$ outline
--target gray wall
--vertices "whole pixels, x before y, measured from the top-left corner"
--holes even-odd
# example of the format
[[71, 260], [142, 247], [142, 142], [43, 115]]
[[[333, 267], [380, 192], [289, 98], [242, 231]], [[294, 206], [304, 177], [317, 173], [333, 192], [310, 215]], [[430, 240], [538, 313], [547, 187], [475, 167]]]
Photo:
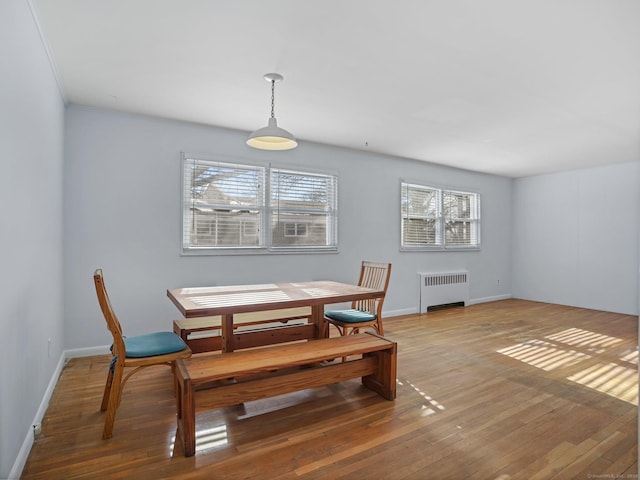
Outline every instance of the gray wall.
[[640, 222], [640, 161], [550, 175], [535, 176], [516, 180], [514, 188], [513, 257], [513, 293], [515, 297], [601, 310], [637, 315], [639, 302], [638, 293], [639, 238]]
[[62, 281], [62, 188], [64, 105], [27, 2], [23, 0], [3, 0], [0, 4], [0, 119], [0, 203], [2, 232], [0, 236], [0, 313], [2, 326], [0, 340], [0, 478], [7, 478], [21, 449], [63, 350]]
[[[418, 309], [418, 272], [466, 268], [471, 272], [471, 298], [478, 300], [510, 295], [511, 203], [512, 179], [445, 168], [420, 162], [302, 142], [297, 149], [285, 152], [258, 151], [245, 146], [246, 133], [150, 117], [72, 106], [66, 111], [65, 170], [65, 260], [64, 279], [66, 348], [80, 348], [106, 344], [110, 341], [97, 305], [91, 279], [92, 271], [102, 266], [112, 301], [129, 335], [170, 326], [178, 312], [166, 297], [166, 289], [183, 286], [325, 279], [356, 282], [361, 260], [389, 261], [394, 265], [385, 311], [389, 313], [412, 313]], [[180, 257], [181, 216], [180, 151], [201, 153], [223, 160], [326, 170], [339, 173], [339, 254], [330, 254]], [[482, 250], [469, 252], [400, 252], [400, 178], [439, 185], [469, 189], [482, 194]]]

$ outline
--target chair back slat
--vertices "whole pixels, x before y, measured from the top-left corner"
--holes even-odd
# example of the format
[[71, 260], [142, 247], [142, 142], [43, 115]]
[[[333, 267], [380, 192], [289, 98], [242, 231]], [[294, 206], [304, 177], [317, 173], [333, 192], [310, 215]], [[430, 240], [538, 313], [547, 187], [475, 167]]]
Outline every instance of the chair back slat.
[[381, 316], [382, 307], [390, 279], [391, 263], [380, 263], [364, 261], [362, 263], [360, 276], [358, 284], [360, 286], [377, 290], [383, 290], [385, 295], [376, 299], [359, 300], [352, 303], [352, 308], [364, 311]]
[[94, 281], [99, 304], [106, 322], [108, 330], [112, 333], [113, 341], [112, 354], [119, 357], [118, 361], [123, 362], [126, 356], [126, 352], [121, 325], [111, 305], [107, 291], [104, 282], [102, 271], [102, 269], [97, 269], [94, 273]]

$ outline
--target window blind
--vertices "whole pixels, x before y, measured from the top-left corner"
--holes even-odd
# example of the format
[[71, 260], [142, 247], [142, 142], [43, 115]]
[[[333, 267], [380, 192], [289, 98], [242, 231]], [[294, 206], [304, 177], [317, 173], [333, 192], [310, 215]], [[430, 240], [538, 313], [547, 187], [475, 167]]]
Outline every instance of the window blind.
[[478, 248], [480, 244], [480, 219], [479, 194], [475, 193], [447, 190], [429, 186], [402, 182], [401, 187], [401, 248], [411, 249], [430, 248]]
[[261, 167], [185, 158], [183, 162], [183, 250], [213, 247], [231, 247], [235, 248], [252, 247], [260, 247], [264, 245], [263, 219], [265, 206], [264, 182], [265, 176], [265, 169]]
[[443, 194], [443, 213], [445, 229], [445, 244], [452, 246], [477, 246], [479, 243], [479, 230], [478, 226], [479, 218], [479, 204], [478, 195], [462, 192], [445, 191]]
[[272, 252], [283, 252], [287, 250], [324, 251], [337, 251], [337, 176], [333, 175], [200, 159], [183, 153], [182, 177], [182, 249], [184, 254], [200, 254]]
[[407, 246], [414, 245], [437, 245], [440, 235], [439, 229], [440, 207], [440, 191], [429, 187], [410, 184], [403, 184], [402, 189], [402, 244]]
[[333, 175], [318, 174], [280, 169], [271, 169], [270, 176], [271, 246], [276, 247], [314, 247], [337, 248], [337, 177]]

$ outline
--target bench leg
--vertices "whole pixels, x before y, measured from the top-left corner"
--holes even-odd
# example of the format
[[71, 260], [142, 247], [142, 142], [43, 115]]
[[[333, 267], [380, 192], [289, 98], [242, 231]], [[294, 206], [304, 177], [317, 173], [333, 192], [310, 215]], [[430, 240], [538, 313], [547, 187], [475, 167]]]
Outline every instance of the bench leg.
[[376, 372], [372, 375], [362, 377], [362, 381], [363, 385], [379, 394], [388, 400], [394, 400], [396, 396], [397, 355], [397, 346], [395, 343], [392, 348], [367, 354], [365, 356], [373, 355], [377, 357], [377, 367]]
[[177, 427], [176, 443], [180, 438], [183, 447], [184, 455], [188, 457], [195, 454], [195, 390], [182, 361], [178, 359], [175, 370], [175, 384], [177, 388], [176, 395], [177, 421]]

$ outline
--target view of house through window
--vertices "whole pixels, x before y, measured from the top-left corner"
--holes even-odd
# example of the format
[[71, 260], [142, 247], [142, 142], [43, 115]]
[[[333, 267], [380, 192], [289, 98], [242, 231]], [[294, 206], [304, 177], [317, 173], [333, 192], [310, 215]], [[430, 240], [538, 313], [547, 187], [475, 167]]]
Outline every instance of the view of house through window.
[[447, 190], [429, 186], [401, 182], [401, 248], [409, 250], [414, 249], [445, 248], [480, 248], [480, 201], [479, 194], [475, 193]]
[[335, 246], [336, 205], [337, 180], [335, 176], [272, 169], [270, 183], [270, 209], [272, 217], [272, 246], [276, 247], [299, 246], [309, 247], [318, 246]]
[[276, 169], [190, 158], [185, 155], [183, 162], [183, 251], [197, 253], [235, 249], [312, 249], [333, 250], [337, 249], [337, 176], [331, 175]]

